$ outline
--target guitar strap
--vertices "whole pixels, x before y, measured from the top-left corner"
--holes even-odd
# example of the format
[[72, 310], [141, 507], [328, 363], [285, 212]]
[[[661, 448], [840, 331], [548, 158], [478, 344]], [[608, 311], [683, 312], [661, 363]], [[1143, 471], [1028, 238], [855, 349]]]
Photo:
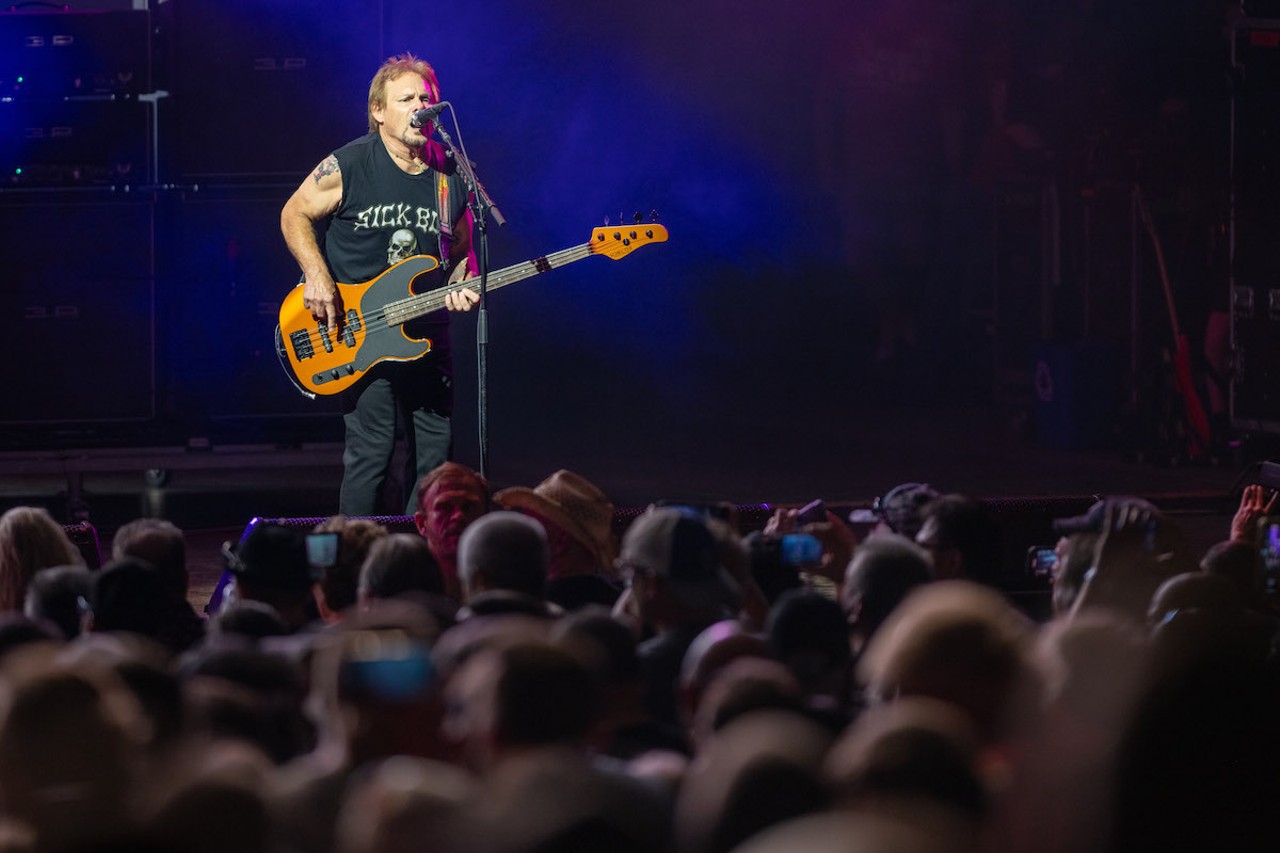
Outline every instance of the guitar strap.
[[453, 240], [452, 229], [449, 214], [449, 178], [442, 172], [437, 172], [437, 197], [439, 220], [439, 231], [438, 235], [439, 251], [439, 258], [442, 270], [447, 270], [449, 261], [449, 245]]

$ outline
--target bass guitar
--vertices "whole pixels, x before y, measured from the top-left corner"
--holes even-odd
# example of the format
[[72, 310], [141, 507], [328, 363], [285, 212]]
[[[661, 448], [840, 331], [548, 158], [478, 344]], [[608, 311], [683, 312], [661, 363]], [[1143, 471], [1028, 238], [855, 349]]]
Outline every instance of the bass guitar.
[[[362, 284], [337, 284], [343, 307], [342, 321], [334, 327], [316, 321], [303, 303], [304, 284], [292, 289], [281, 306], [275, 338], [276, 352], [287, 374], [305, 396], [334, 395], [354, 385], [375, 365], [384, 361], [410, 361], [424, 356], [432, 347], [431, 339], [413, 337], [405, 326], [407, 322], [444, 307], [447, 294], [479, 284], [478, 276], [421, 293], [414, 292], [414, 282], [437, 269], [439, 260], [429, 255], [416, 255], [398, 262], [373, 279]], [[489, 273], [486, 290], [494, 290], [594, 255], [618, 260], [645, 245], [668, 240], [666, 228], [653, 222], [594, 228], [589, 242]]]

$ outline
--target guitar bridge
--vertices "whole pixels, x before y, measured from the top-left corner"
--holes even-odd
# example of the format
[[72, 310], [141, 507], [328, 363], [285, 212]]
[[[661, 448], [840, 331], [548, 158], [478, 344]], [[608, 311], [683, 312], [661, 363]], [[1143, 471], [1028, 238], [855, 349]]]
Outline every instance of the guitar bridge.
[[289, 335], [290, 344], [297, 360], [301, 361], [313, 357], [315, 354], [313, 346], [311, 342], [310, 336], [306, 330], [298, 330]]

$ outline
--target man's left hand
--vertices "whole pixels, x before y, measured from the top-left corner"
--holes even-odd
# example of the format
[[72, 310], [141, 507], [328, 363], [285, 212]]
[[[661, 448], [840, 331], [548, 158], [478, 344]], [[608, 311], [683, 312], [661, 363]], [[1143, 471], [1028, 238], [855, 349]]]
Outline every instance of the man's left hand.
[[461, 290], [455, 291], [448, 294], [445, 299], [445, 305], [448, 310], [455, 311], [469, 311], [479, 300], [479, 294], [474, 290], [467, 288]]
[[[445, 300], [446, 309], [453, 311], [467, 311], [479, 301], [478, 291], [468, 288], [447, 293]], [[452, 287], [466, 280], [468, 273], [467, 263], [461, 262], [453, 269], [447, 284]]]

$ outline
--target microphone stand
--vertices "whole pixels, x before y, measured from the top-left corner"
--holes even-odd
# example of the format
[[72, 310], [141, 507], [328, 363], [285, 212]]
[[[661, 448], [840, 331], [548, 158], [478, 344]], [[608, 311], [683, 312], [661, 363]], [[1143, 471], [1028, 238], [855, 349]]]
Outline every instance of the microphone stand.
[[[477, 307], [477, 387], [479, 462], [479, 474], [488, 480], [488, 407], [487, 358], [488, 342], [487, 283], [489, 268], [488, 235], [487, 220], [489, 213], [500, 227], [507, 222], [478, 178], [471, 162], [465, 154], [465, 147], [456, 147], [441, 122], [437, 120], [436, 129], [459, 173], [469, 189], [468, 203], [478, 235], [477, 256], [479, 264], [479, 301]], [[456, 112], [454, 113], [455, 128], [457, 126]]]

